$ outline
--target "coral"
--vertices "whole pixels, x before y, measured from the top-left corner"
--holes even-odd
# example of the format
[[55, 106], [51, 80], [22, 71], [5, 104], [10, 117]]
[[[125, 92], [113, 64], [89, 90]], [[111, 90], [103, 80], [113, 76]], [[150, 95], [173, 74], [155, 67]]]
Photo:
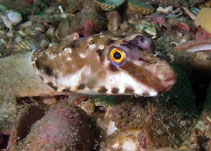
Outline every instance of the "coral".
[[211, 33], [209, 33], [206, 31], [200, 28], [200, 29], [197, 30], [196, 36], [196, 40], [201, 40], [210, 39], [211, 37]]
[[165, 17], [160, 15], [161, 16], [155, 15], [151, 17], [153, 18], [152, 19], [154, 23], [160, 27], [167, 27], [167, 23]]
[[87, 19], [84, 21], [83, 28], [84, 32], [83, 30], [83, 36], [87, 36], [95, 33], [100, 32], [101, 28], [99, 27], [97, 22], [93, 19]]
[[190, 28], [187, 24], [183, 22], [179, 22], [177, 25], [178, 28], [185, 31], [190, 31]]

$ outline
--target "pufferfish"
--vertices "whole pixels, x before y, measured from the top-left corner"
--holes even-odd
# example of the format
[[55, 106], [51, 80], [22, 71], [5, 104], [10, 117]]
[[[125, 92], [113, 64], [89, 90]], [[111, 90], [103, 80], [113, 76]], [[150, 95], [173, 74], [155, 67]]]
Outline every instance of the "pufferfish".
[[76, 40], [62, 44], [50, 47], [45, 50], [40, 49], [34, 52], [32, 56], [32, 63], [35, 69], [41, 77], [41, 79], [53, 88], [58, 91], [79, 93], [93, 95], [97, 94], [114, 95], [125, 95], [148, 96], [155, 96], [162, 92], [169, 90], [176, 82], [176, 74], [166, 61], [160, 59], [153, 54], [152, 44], [150, 40], [140, 34], [123, 35], [103, 34], [97, 34], [84, 38], [80, 38]]

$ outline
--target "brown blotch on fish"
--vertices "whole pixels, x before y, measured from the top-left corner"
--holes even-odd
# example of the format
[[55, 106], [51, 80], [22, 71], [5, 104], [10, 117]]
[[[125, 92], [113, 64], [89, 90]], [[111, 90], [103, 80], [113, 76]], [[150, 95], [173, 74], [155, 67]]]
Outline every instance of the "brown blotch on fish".
[[100, 56], [102, 56], [102, 50], [98, 49], [97, 48], [96, 53]]
[[115, 41], [111, 39], [108, 39], [106, 44], [109, 45], [113, 44]]
[[44, 81], [44, 79], [40, 74], [39, 76], [42, 81]]
[[75, 49], [79, 47], [80, 45], [80, 43], [76, 40], [77, 41], [73, 41], [68, 47], [73, 48], [71, 49]]
[[105, 58], [105, 56], [103, 54], [103, 50], [98, 49], [96, 52], [100, 58], [100, 62], [103, 62]]
[[48, 82], [47, 84], [55, 90], [59, 89], [58, 88], [57, 86], [56, 88], [55, 84], [54, 86], [52, 82]]
[[39, 61], [35, 61], [35, 65], [37, 69], [40, 69], [40, 65]]
[[141, 61], [145, 62], [146, 63], [153, 63], [148, 60], [142, 57], [139, 57], [138, 60]]
[[119, 69], [110, 63], [109, 66], [110, 70], [114, 72], [117, 72], [118, 70]]
[[118, 94], [119, 90], [119, 88], [112, 88], [112, 91], [110, 91], [114, 94]]
[[43, 69], [46, 74], [50, 76], [54, 75], [53, 74], [53, 72], [50, 67], [45, 65]]
[[125, 93], [130, 94], [134, 93], [134, 89], [129, 87], [128, 86], [125, 90]]
[[113, 37], [121, 38], [122, 39], [126, 37], [128, 35], [118, 35]]
[[145, 97], [147, 97], [151, 95], [147, 92], [143, 92], [142, 96], [143, 95]]
[[63, 92], [71, 92], [70, 88], [66, 88], [61, 91]]
[[[126, 71], [131, 75], [132, 75], [132, 77], [136, 79], [138, 83], [139, 82], [142, 83], [150, 88], [154, 88], [155, 90], [159, 92], [163, 92], [165, 90], [165, 86], [163, 85], [161, 80], [155, 75], [151, 74], [150, 71], [149, 71], [143, 67], [138, 66], [132, 63], [133, 62], [126, 61], [128, 62], [124, 64], [124, 65], [119, 68], [121, 68]], [[137, 74], [137, 72], [139, 73], [141, 74]]]
[[135, 46], [131, 44], [126, 41], [123, 40], [124, 43], [120, 44], [122, 47], [127, 47], [129, 49], [133, 49], [137, 46]]
[[89, 43], [89, 45], [95, 44], [95, 40], [92, 39]]
[[100, 93], [106, 93], [107, 91], [107, 89], [103, 86], [97, 91]]
[[81, 84], [78, 86], [78, 90], [81, 90], [85, 88], [87, 86], [85, 84]]

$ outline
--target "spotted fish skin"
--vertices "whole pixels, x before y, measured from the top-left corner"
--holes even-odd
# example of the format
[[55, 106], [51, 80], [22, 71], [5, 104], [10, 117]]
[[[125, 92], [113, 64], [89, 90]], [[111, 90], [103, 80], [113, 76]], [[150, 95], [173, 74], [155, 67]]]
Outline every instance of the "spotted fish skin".
[[[80, 38], [74, 41], [50, 47], [45, 50], [40, 49], [34, 52], [32, 56], [32, 63], [42, 80], [48, 84], [57, 91], [72, 92], [87, 94], [126, 95], [149, 96], [155, 96], [160, 93], [168, 90], [176, 83], [176, 75], [172, 68], [164, 61], [154, 56], [152, 44], [147, 38], [139, 34], [124, 35], [102, 34], [98, 34], [85, 38]], [[124, 60], [119, 64], [111, 60], [110, 54], [114, 47], [124, 53]], [[119, 59], [117, 54], [116, 58]]]

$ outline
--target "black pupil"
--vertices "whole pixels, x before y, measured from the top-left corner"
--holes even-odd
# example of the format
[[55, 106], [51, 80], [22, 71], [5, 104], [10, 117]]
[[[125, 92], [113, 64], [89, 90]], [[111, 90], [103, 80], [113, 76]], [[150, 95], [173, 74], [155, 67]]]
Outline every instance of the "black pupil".
[[121, 58], [121, 54], [119, 52], [115, 52], [114, 55], [115, 60], [116, 59], [120, 59]]

